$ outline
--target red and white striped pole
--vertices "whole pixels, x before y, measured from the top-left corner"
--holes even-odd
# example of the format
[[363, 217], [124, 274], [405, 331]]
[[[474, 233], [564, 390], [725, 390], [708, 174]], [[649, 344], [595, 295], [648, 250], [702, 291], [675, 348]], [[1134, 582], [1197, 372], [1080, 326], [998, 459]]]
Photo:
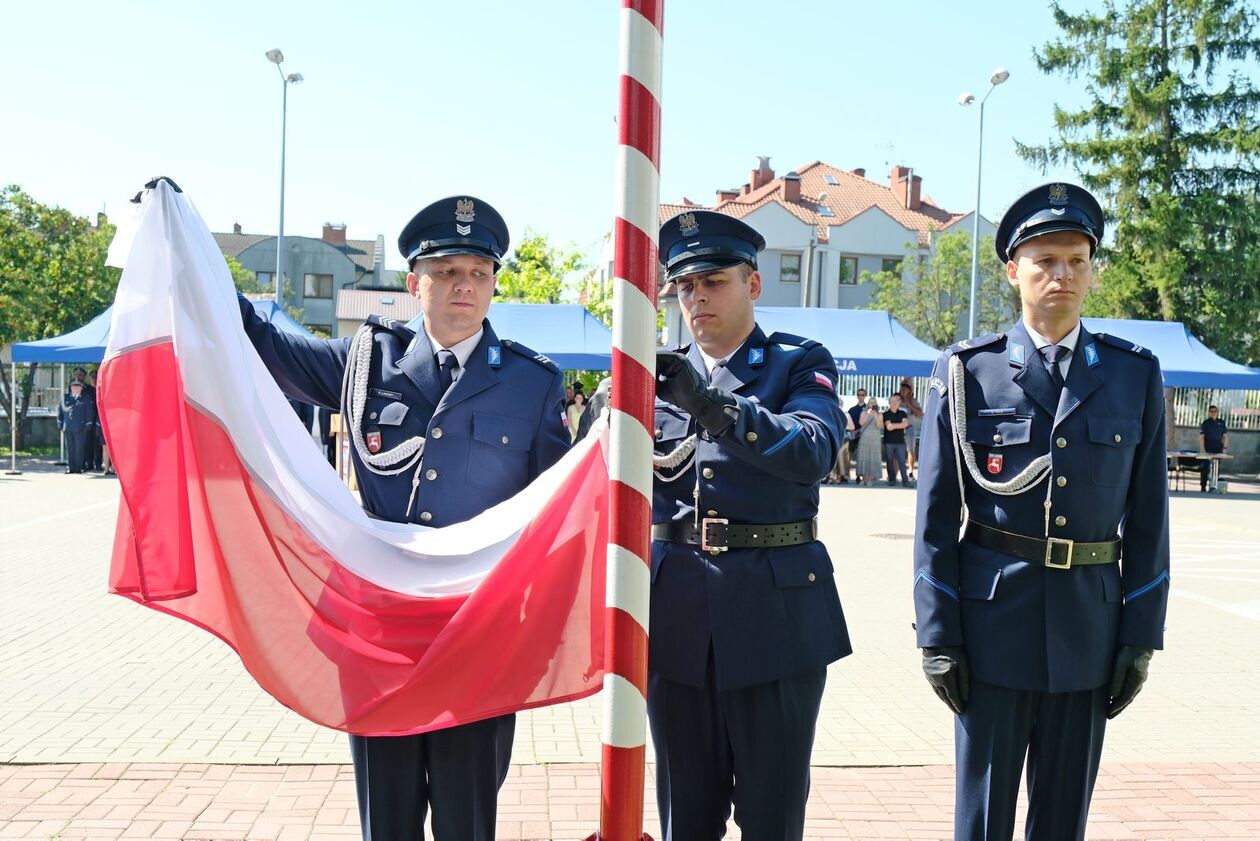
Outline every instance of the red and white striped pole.
[[664, 0], [623, 0], [620, 15], [619, 103], [614, 254], [614, 313], [612, 361], [610, 463], [611, 518], [607, 563], [603, 705], [600, 841], [643, 841], [647, 661], [652, 475], [656, 305], [662, 29]]

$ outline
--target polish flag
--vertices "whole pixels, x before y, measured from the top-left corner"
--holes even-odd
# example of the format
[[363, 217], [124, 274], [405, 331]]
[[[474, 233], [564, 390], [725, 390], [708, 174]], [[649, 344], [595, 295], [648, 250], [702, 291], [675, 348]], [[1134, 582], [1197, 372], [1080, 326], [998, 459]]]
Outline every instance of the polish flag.
[[470, 521], [439, 529], [369, 520], [307, 434], [243, 333], [231, 276], [210, 232], [185, 195], [161, 179], [141, 199], [128, 246], [120, 240], [110, 254], [126, 254], [99, 389], [103, 428], [123, 488], [109, 582], [111, 591], [204, 628], [230, 645], [259, 684], [280, 702], [316, 723], [360, 735], [398, 735], [430, 731], [525, 709], [582, 698], [599, 690], [603, 672], [604, 561], [608, 524], [607, 425], [602, 425], [524, 491]]

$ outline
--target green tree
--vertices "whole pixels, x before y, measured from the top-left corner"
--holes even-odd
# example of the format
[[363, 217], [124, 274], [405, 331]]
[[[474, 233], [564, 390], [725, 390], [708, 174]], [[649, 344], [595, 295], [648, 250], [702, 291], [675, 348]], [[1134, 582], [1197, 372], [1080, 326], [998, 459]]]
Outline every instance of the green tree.
[[551, 246], [546, 236], [527, 230], [525, 237], [509, 258], [505, 260], [497, 275], [497, 294], [501, 300], [528, 303], [559, 303], [566, 275], [585, 267], [581, 254], [571, 247], [565, 250]]
[[[99, 314], [113, 301], [120, 272], [104, 265], [114, 228], [101, 214], [98, 226], [62, 208], [42, 204], [13, 184], [0, 191], [0, 345], [57, 336], [80, 326]], [[30, 425], [27, 415], [37, 365], [29, 365], [19, 383], [18, 442], [20, 448]], [[0, 393], [6, 407], [12, 406], [10, 377], [3, 377]]]
[[[863, 272], [859, 282], [875, 284], [870, 308], [885, 310], [919, 339], [935, 347], [942, 348], [961, 338], [964, 331], [970, 297], [971, 237], [966, 230], [932, 234], [932, 250], [926, 255], [913, 253], [904, 258], [894, 271]], [[992, 236], [981, 238], [977, 322], [978, 331], [982, 333], [1006, 329], [1019, 313], [1018, 292], [1008, 283], [1004, 268], [997, 260]]]
[[256, 273], [246, 268], [233, 257], [226, 257], [226, 263], [236, 288], [240, 292], [246, 294], [258, 294], [264, 292], [263, 286], [258, 282]]
[[1255, 62], [1260, 56], [1256, 6], [1244, 0], [1103, 0], [1094, 10], [1070, 15], [1057, 1], [1051, 4], [1060, 35], [1034, 54], [1042, 72], [1085, 80], [1086, 105], [1074, 112], [1055, 106], [1056, 136], [1043, 145], [1016, 144], [1022, 157], [1040, 166], [1070, 165], [1101, 199], [1114, 226], [1114, 239], [1101, 255], [1098, 289], [1085, 306], [1088, 314], [1180, 320], [1223, 355], [1256, 364], [1260, 356], [1260, 211], [1260, 92], [1253, 81]]

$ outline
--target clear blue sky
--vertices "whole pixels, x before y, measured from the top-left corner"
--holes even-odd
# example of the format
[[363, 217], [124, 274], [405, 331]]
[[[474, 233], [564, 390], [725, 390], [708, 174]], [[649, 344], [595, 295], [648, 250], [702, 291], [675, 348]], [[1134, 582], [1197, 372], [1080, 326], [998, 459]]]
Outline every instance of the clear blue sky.
[[[393, 244], [402, 225], [426, 202], [458, 192], [481, 196], [504, 212], [516, 241], [527, 226], [592, 254], [612, 220], [619, 4], [616, 0], [323, 2], [23, 2], [5, 9], [6, 46], [1, 53], [0, 183], [17, 183], [41, 200], [84, 214], [118, 211], [149, 175], [168, 174], [191, 196], [212, 229], [274, 234], [278, 215], [280, 78], [263, 53], [272, 46], [284, 50], [286, 72], [301, 72], [307, 81], [290, 89], [286, 233], [319, 236], [322, 222], [346, 223], [350, 238], [386, 237], [389, 266], [401, 263]], [[1044, 76], [1035, 69], [1031, 50], [1055, 34], [1045, 2], [867, 3], [794, 0], [666, 0], [661, 196], [710, 202], [716, 188], [742, 184], [759, 155], [770, 155], [778, 175], [816, 159], [883, 179], [892, 163], [913, 166], [926, 192], [948, 210], [967, 210], [974, 204], [977, 110], [955, 104], [963, 89], [982, 95], [994, 66], [1005, 65], [1012, 74], [986, 106], [983, 213], [992, 219], [1023, 190], [1071, 172], [1040, 173], [1017, 159], [1013, 139], [1036, 142], [1050, 137], [1053, 105], [1079, 102], [1085, 82]]]

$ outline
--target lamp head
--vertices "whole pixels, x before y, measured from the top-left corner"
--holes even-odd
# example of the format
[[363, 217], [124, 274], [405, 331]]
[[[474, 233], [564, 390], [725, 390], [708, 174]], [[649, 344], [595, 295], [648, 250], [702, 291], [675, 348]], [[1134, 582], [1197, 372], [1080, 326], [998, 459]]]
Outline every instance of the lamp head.
[[282, 63], [284, 59], [283, 53], [277, 48], [273, 48], [265, 53], [266, 57], [272, 62], [278, 64]]
[[995, 86], [1003, 83], [1008, 80], [1010, 74], [1005, 67], [997, 67], [994, 71], [991, 77], [991, 84]]
[[959, 95], [957, 102], [961, 106], [967, 106], [975, 102], [975, 96], [968, 92], [964, 92]]
[[287, 81], [291, 83], [299, 83], [303, 81], [304, 77], [299, 73], [292, 73], [287, 76]]

